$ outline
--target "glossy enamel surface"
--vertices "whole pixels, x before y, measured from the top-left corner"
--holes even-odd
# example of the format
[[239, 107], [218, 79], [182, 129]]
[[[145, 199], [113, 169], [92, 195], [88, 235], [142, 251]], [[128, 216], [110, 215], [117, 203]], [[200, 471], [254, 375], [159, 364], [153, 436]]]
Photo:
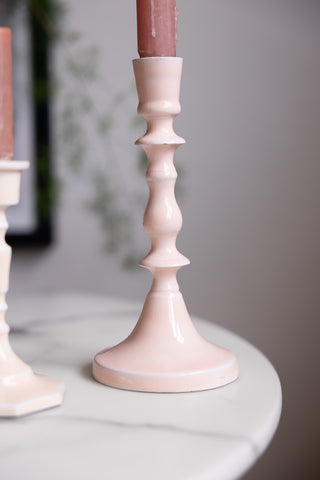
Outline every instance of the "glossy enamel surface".
[[5, 236], [8, 226], [5, 213], [6, 208], [19, 202], [21, 171], [29, 166], [27, 162], [11, 161], [1, 161], [0, 166], [0, 416], [16, 417], [58, 405], [62, 402], [64, 386], [59, 380], [41, 375], [35, 375], [29, 366], [22, 361], [13, 351], [9, 342], [9, 327], [5, 319], [7, 308], [6, 297], [9, 287], [9, 278], [12, 250], [5, 240]]
[[210, 343], [201, 337], [192, 323], [176, 279], [178, 270], [189, 263], [188, 259], [176, 249], [176, 238], [182, 226], [182, 216], [175, 198], [174, 189], [177, 176], [173, 161], [175, 150], [186, 142], [173, 131], [173, 120], [181, 109], [179, 100], [182, 58], [146, 58], [134, 60], [134, 70], [139, 101], [138, 112], [147, 122], [147, 132], [136, 143], [144, 149], [148, 158], [148, 165], [146, 176], [149, 188], [149, 198], [144, 217], [144, 227], [151, 240], [151, 249], [145, 258], [141, 261], [141, 265], [151, 271], [153, 278], [151, 289], [147, 296], [143, 309], [136, 326], [128, 338], [115, 347], [105, 349], [96, 355], [93, 364], [93, 375], [99, 382], [119, 388], [151, 392], [184, 392], [210, 389], [225, 385], [235, 380], [238, 375], [238, 365], [234, 354], [226, 349]]

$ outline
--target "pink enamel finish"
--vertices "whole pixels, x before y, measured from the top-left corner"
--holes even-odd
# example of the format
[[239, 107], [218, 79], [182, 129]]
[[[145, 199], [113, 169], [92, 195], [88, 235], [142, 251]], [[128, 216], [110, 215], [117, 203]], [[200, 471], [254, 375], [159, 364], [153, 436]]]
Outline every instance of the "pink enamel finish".
[[8, 336], [9, 328], [5, 320], [7, 305], [5, 299], [9, 286], [9, 277], [11, 258], [11, 248], [5, 241], [5, 236], [8, 225], [5, 213], [6, 208], [19, 202], [21, 170], [28, 168], [28, 162], [12, 161], [0, 161], [0, 416], [16, 417], [48, 408], [61, 404], [64, 390], [63, 383], [51, 377], [34, 374], [29, 366], [22, 361], [13, 351], [10, 345]]
[[128, 338], [115, 347], [106, 349], [96, 355], [93, 364], [93, 374], [96, 380], [104, 384], [124, 389], [152, 392], [183, 392], [204, 390], [219, 387], [235, 380], [238, 375], [238, 366], [234, 354], [224, 348], [211, 344], [200, 336], [190, 318], [176, 279], [177, 270], [190, 262], [176, 248], [176, 238], [182, 226], [182, 216], [175, 199], [174, 190], [177, 175], [173, 162], [175, 149], [185, 141], [173, 132], [173, 120], [180, 111], [179, 97], [182, 68], [182, 59], [173, 57], [136, 59], [133, 63], [139, 100], [138, 112], [147, 122], [147, 133], [135, 143], [143, 148], [148, 157], [148, 166], [146, 176], [149, 187], [150, 194], [144, 217], [144, 226], [151, 240], [151, 248], [147, 256], [141, 261], [141, 265], [153, 273], [153, 283], [136, 326]]

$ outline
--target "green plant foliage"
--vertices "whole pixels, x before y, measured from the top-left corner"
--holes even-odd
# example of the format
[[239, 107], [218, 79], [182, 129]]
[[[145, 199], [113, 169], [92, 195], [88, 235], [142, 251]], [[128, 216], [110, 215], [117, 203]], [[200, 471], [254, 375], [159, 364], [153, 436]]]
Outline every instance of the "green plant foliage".
[[[99, 70], [100, 60], [99, 49], [95, 46], [85, 44], [82, 33], [77, 31], [64, 31], [64, 20], [67, 14], [58, 0], [4, 0], [7, 9], [12, 9], [23, 2], [27, 5], [30, 15], [31, 23], [37, 39], [34, 51], [33, 63], [35, 68], [34, 99], [39, 110], [47, 108], [53, 94], [57, 94], [61, 100], [61, 107], [57, 124], [55, 128], [68, 172], [80, 181], [90, 182], [90, 198], [83, 203], [98, 220], [101, 230], [103, 246], [107, 253], [118, 256], [126, 268], [136, 266], [139, 248], [135, 241], [133, 220], [137, 209], [141, 209], [141, 195], [136, 192], [127, 193], [126, 203], [122, 200], [123, 194], [108, 166], [120, 164], [119, 153], [111, 140], [120, 126], [132, 132], [143, 132], [144, 120], [134, 112], [125, 115], [128, 125], [119, 124], [119, 114], [128, 111], [128, 101], [136, 96], [134, 83], [130, 82], [127, 87], [111, 95], [105, 87], [105, 81], [101, 80]], [[49, 146], [41, 144], [38, 149], [39, 183], [37, 200], [41, 217], [45, 219], [59, 196], [61, 189], [57, 180], [53, 180], [48, 169]], [[55, 81], [47, 72], [48, 65], [40, 61], [44, 52], [50, 52], [55, 42], [59, 42], [64, 52], [64, 61], [62, 71]], [[143, 150], [137, 147], [136, 168], [139, 175], [146, 174], [147, 158]], [[97, 151], [103, 152], [103, 161], [98, 161], [98, 154], [87, 151], [93, 134], [97, 145]], [[99, 105], [90, 92], [102, 84], [105, 97], [99, 98]], [[0, 2], [0, 11], [3, 6]]]
[[112, 182], [107, 176], [105, 171], [96, 171], [92, 177], [94, 194], [88, 205], [91, 211], [95, 213], [99, 219], [102, 229], [108, 232], [108, 234], [105, 238], [105, 249], [111, 253], [117, 253], [126, 249], [131, 236], [130, 233], [131, 219], [127, 212], [122, 209], [119, 204], [115, 203], [116, 195]]

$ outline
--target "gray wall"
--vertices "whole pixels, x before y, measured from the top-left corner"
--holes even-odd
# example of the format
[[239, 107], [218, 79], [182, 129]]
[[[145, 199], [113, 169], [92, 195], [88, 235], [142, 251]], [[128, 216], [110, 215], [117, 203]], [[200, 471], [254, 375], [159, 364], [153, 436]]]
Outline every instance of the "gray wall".
[[[184, 193], [180, 203], [184, 218], [184, 226], [179, 238], [179, 247], [193, 262], [180, 273], [181, 287], [191, 312], [234, 330], [252, 342], [268, 356], [279, 373], [283, 388], [283, 413], [279, 429], [269, 450], [245, 478], [254, 480], [316, 478], [319, 422], [319, 375], [317, 370], [319, 347], [319, 223], [320, 83], [320, 2], [308, 0], [240, 1], [185, 0], [176, 2], [180, 11], [178, 53], [185, 58], [181, 97], [183, 110], [176, 122], [176, 129], [188, 142], [176, 154], [177, 164], [183, 168], [182, 182]], [[82, 206], [88, 194], [86, 178], [75, 179], [66, 171], [64, 153], [57, 136], [55, 152], [57, 174], [64, 177], [64, 186], [56, 218], [56, 243], [46, 252], [15, 252], [11, 280], [15, 292], [44, 289], [78, 289], [143, 300], [151, 280], [146, 272], [129, 273], [120, 268], [118, 260], [102, 253], [99, 228], [96, 219]], [[116, 2], [76, 0], [63, 0], [69, 10], [66, 26], [81, 32], [83, 43], [97, 45], [101, 50], [101, 78], [108, 78], [109, 86], [102, 92], [96, 87], [91, 92], [97, 102], [119, 85], [125, 88], [132, 80], [131, 58], [136, 58], [135, 2], [127, 0]], [[123, 162], [121, 169], [126, 173], [135, 154], [132, 131], [121, 136], [121, 131], [114, 140]], [[54, 66], [56, 74], [61, 77], [66, 54], [74, 54], [60, 45], [56, 51]], [[135, 235], [142, 240], [142, 250], [148, 246], [140, 224]], [[58, 93], [53, 114], [58, 119], [62, 106]], [[95, 161], [95, 141], [92, 137], [92, 157], [87, 162]], [[144, 184], [140, 194], [148, 195]], [[132, 110], [137, 103], [133, 96]]]

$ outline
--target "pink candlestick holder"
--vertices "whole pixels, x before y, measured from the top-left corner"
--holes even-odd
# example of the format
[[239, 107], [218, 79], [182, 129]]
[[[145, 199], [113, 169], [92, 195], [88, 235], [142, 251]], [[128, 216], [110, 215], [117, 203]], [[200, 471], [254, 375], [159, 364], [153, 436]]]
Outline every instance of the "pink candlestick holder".
[[149, 254], [141, 261], [141, 265], [150, 270], [153, 276], [153, 283], [136, 326], [128, 338], [114, 347], [105, 349], [96, 355], [93, 362], [93, 375], [99, 382], [111, 386], [130, 390], [152, 392], [183, 392], [204, 390], [219, 387], [235, 380], [238, 375], [238, 366], [235, 356], [229, 350], [210, 343], [201, 337], [191, 321], [176, 279], [177, 272], [183, 266], [189, 264], [189, 260], [176, 250], [176, 238], [182, 226], [182, 216], [174, 196], [174, 188], [177, 176], [173, 161], [175, 149], [186, 142], [173, 131], [173, 120], [180, 111], [179, 97], [182, 68], [182, 59], [175, 57], [150, 57], [133, 60], [133, 64], [139, 101], [138, 112], [147, 122], [147, 133], [136, 142], [145, 151], [148, 158], [148, 166], [146, 176], [149, 187], [150, 194], [144, 217], [144, 227], [151, 240], [151, 248]]
[[9, 327], [5, 321], [5, 315], [7, 308], [5, 299], [9, 284], [9, 275], [11, 260], [11, 248], [5, 241], [5, 236], [8, 226], [5, 213], [6, 208], [19, 202], [21, 171], [28, 168], [28, 162], [0, 160], [0, 167], [0, 416], [15, 417], [31, 413], [61, 404], [64, 390], [64, 384], [58, 380], [47, 376], [34, 374], [29, 366], [22, 361], [13, 351], [9, 342]]

